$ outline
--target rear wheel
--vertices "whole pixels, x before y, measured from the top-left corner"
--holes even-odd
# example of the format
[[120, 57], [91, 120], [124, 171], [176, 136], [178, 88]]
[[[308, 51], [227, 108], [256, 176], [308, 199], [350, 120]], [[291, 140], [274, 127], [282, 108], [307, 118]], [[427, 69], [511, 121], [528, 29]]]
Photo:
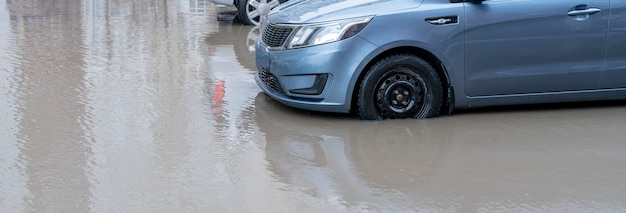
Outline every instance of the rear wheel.
[[428, 118], [438, 116], [442, 101], [442, 85], [436, 72], [432, 66], [424, 60], [416, 56], [401, 54], [390, 56], [376, 63], [366, 74], [360, 85], [357, 102], [359, 118], [365, 120], [377, 120], [403, 118]]
[[260, 12], [264, 10], [268, 11], [276, 6], [280, 5], [281, 1], [279, 0], [237, 0], [237, 15], [241, 22], [246, 25], [258, 25], [261, 21], [261, 16]]

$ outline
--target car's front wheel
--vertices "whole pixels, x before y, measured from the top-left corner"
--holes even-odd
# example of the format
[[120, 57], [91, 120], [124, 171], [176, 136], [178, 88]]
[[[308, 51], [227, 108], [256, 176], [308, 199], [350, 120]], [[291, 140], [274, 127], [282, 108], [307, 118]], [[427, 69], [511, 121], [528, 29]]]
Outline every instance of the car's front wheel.
[[442, 85], [434, 68], [426, 61], [416, 56], [403, 54], [398, 54], [387, 57], [377, 62], [366, 74], [360, 85], [357, 102], [359, 118], [365, 120], [377, 120], [401, 118], [428, 118], [438, 116], [442, 101]]
[[259, 25], [261, 21], [261, 14], [264, 9], [268, 11], [276, 6], [280, 5], [281, 1], [279, 0], [238, 0], [237, 5], [237, 13], [238, 17], [243, 24], [248, 25]]

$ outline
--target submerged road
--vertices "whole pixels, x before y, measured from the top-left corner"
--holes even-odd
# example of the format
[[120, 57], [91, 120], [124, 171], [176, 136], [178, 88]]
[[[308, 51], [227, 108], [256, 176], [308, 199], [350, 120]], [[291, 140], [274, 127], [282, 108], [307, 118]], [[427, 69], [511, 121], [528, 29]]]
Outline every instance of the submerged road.
[[219, 8], [204, 0], [0, 0], [0, 212], [438, 212], [626, 212], [626, 103], [607, 103], [506, 107], [463, 111], [433, 119], [363, 122], [352, 116], [309, 112], [285, 107], [264, 95], [254, 82], [254, 43], [259, 33], [257, 28], [241, 25], [226, 8]]

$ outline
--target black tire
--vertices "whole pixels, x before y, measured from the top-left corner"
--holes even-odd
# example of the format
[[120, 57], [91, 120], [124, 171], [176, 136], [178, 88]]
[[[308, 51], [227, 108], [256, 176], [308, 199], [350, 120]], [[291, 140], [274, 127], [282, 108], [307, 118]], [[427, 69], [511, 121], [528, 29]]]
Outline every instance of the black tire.
[[442, 84], [434, 68], [426, 61], [416, 56], [403, 54], [388, 56], [377, 62], [366, 74], [361, 82], [358, 92], [358, 97], [357, 102], [359, 118], [363, 120], [378, 120], [402, 118], [429, 118], [438, 116], [442, 102]]
[[[262, 0], [237, 0], [237, 15], [239, 20], [245, 25], [256, 25], [258, 26], [261, 21], [261, 17], [258, 12], [258, 7], [261, 1]], [[266, 0], [269, 5], [270, 5], [270, 9], [275, 7], [279, 5], [285, 1], [279, 0]]]

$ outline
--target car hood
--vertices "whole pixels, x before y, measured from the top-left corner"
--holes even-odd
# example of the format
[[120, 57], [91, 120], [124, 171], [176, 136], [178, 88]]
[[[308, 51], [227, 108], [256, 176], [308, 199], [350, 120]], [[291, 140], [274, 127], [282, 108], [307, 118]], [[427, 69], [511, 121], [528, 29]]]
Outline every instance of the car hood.
[[384, 14], [419, 7], [423, 0], [292, 0], [272, 10], [269, 17], [270, 24], [290, 24], [307, 23], [331, 21], [349, 18]]

